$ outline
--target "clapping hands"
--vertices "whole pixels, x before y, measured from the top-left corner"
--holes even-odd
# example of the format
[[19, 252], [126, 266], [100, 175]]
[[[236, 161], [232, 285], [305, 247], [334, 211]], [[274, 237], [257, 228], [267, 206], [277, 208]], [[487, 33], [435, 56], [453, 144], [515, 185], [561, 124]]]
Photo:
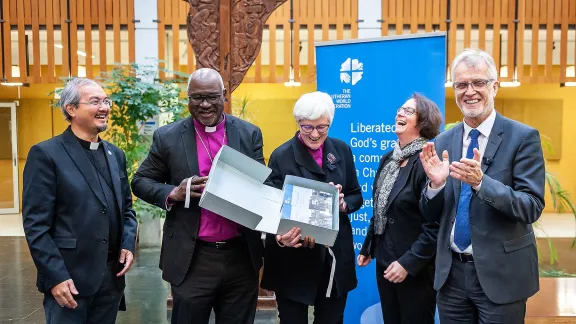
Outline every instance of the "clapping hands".
[[420, 154], [420, 158], [423, 167], [430, 181], [430, 185], [434, 189], [442, 187], [449, 176], [468, 184], [473, 187], [478, 186], [481, 182], [483, 175], [481, 168], [481, 156], [479, 150], [474, 147], [474, 157], [471, 159], [463, 158], [458, 161], [453, 161], [450, 165], [448, 150], [443, 150], [441, 160], [436, 152], [434, 143], [426, 143]]

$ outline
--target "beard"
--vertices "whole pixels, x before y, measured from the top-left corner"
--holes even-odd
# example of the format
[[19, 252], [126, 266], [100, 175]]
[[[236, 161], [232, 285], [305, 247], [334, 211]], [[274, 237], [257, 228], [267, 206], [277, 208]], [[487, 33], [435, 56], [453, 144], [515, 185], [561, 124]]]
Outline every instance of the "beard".
[[98, 133], [99, 133], [103, 132], [107, 130], [108, 126], [106, 123], [104, 126], [98, 127], [96, 129]]
[[464, 104], [459, 102], [457, 102], [457, 104], [459, 108], [464, 116], [464, 117], [472, 119], [478, 118], [489, 115], [492, 111], [494, 108], [494, 100], [495, 94], [491, 90], [487, 97], [482, 98], [485, 100], [485, 104], [482, 110], [480, 111], [473, 111], [467, 110], [463, 108]]

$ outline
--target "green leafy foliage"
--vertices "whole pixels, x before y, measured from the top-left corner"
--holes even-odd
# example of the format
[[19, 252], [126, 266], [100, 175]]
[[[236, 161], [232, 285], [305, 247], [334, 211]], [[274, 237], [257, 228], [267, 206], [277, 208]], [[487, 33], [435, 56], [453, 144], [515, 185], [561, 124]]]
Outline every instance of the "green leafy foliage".
[[239, 98], [235, 98], [231, 101], [233, 103], [231, 108], [232, 112], [232, 115], [249, 122], [253, 122], [255, 115], [254, 111], [249, 111], [248, 107], [250, 103], [250, 96], [247, 95]]
[[551, 269], [546, 269], [540, 268], [539, 271], [540, 277], [576, 277], [576, 274], [568, 273], [564, 271], [550, 268]]

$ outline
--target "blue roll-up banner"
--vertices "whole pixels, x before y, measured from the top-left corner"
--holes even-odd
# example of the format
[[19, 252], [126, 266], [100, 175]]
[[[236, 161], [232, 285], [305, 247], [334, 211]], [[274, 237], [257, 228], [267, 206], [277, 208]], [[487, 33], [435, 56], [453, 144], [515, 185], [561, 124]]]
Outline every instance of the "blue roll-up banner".
[[[362, 246], [373, 210], [372, 193], [372, 186], [381, 156], [396, 146], [395, 123], [396, 110], [415, 92], [419, 92], [436, 103], [444, 116], [446, 67], [446, 34], [442, 32], [392, 36], [380, 38], [325, 42], [316, 44], [317, 89], [331, 95], [336, 106], [335, 118], [330, 128], [330, 136], [343, 140], [351, 146], [354, 156], [357, 173], [365, 202], [360, 210], [350, 215], [354, 238], [354, 249], [357, 256]], [[375, 274], [375, 260], [366, 267], [357, 267], [358, 287], [349, 293], [345, 313], [344, 324], [372, 324], [383, 323]]]

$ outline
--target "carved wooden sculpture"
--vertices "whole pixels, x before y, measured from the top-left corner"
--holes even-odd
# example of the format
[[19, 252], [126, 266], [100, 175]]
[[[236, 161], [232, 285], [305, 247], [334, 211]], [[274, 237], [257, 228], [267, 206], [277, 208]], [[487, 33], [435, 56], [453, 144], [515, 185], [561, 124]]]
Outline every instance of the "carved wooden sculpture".
[[190, 9], [187, 20], [188, 37], [196, 57], [198, 68], [209, 67], [219, 71], [223, 78], [228, 94], [228, 103], [230, 94], [237, 88], [259, 53], [262, 41], [263, 28], [267, 19], [273, 11], [287, 0], [183, 0], [190, 3]]

